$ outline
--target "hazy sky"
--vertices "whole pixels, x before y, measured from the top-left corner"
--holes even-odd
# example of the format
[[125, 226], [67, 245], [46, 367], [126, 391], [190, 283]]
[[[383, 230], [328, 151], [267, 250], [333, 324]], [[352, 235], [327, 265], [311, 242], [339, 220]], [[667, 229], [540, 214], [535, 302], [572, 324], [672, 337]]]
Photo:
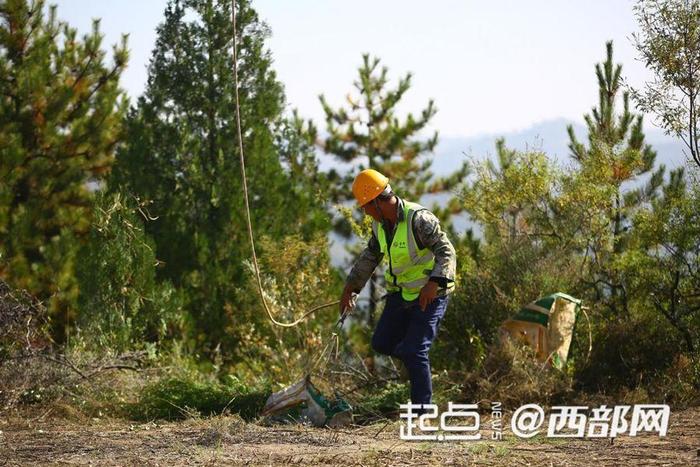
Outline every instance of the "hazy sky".
[[[402, 109], [417, 112], [432, 98], [439, 109], [432, 126], [444, 136], [469, 136], [522, 129], [540, 121], [561, 117], [578, 121], [597, 102], [597, 87], [594, 72], [594, 64], [604, 59], [606, 40], [614, 40], [616, 61], [623, 63], [623, 74], [632, 85], [640, 85], [648, 75], [638, 60], [630, 39], [636, 27], [631, 0], [492, 0], [465, 1], [365, 0], [253, 0], [253, 5], [271, 28], [273, 35], [269, 42], [278, 76], [284, 84], [289, 105], [298, 108], [302, 114], [321, 123], [323, 116], [317, 95], [324, 93], [332, 104], [340, 104], [350, 90], [364, 51], [379, 56], [393, 79], [409, 71], [413, 73], [413, 87], [406, 95]], [[123, 77], [123, 86], [132, 98], [142, 94], [146, 78], [146, 67], [155, 39], [155, 27], [162, 19], [167, 0], [48, 0], [58, 6], [58, 16], [85, 33], [89, 30], [92, 18], [101, 18], [106, 46], [117, 42], [121, 33], [130, 33], [131, 64]]]

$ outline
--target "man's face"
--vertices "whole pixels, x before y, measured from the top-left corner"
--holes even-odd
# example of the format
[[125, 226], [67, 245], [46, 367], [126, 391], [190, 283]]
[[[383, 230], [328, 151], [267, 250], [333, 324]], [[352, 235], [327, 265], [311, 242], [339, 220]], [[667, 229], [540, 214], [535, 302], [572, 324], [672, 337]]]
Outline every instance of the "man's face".
[[376, 202], [376, 204], [374, 200], [360, 207], [365, 214], [370, 216], [378, 222], [381, 222], [381, 216], [379, 211], [377, 208], [377, 204], [382, 202], [378, 200]]

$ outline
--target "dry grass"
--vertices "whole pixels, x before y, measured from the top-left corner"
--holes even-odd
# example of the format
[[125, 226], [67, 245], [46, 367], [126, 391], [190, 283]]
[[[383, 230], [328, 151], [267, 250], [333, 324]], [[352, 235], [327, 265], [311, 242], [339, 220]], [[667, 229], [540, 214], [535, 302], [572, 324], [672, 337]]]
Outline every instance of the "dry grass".
[[482, 440], [473, 442], [409, 442], [398, 439], [399, 423], [347, 427], [334, 430], [300, 426], [267, 427], [245, 422], [236, 416], [196, 417], [180, 422], [138, 423], [108, 419], [73, 421], [27, 412], [0, 421], [0, 458], [8, 465], [32, 465], [50, 463], [76, 465], [235, 465], [242, 464], [265, 465], [450, 465], [548, 465], [588, 466], [592, 464], [609, 465], [690, 465], [698, 462], [697, 447], [700, 443], [700, 427], [695, 421], [700, 415], [698, 408], [680, 412], [672, 411], [671, 424], [667, 438], [654, 436], [620, 437], [612, 445], [608, 439], [569, 440], [554, 443], [541, 436], [527, 441], [513, 437], [506, 428], [503, 441], [491, 441], [488, 417], [482, 418]]
[[498, 342], [491, 347], [488, 355], [481, 369], [477, 372], [467, 375], [462, 398], [466, 400], [485, 402], [501, 402], [505, 408], [515, 408], [521, 405], [535, 402], [545, 405], [570, 400], [574, 395], [572, 388], [572, 379], [567, 374], [540, 363], [535, 360], [533, 351], [529, 347], [516, 345], [509, 340], [504, 340]]

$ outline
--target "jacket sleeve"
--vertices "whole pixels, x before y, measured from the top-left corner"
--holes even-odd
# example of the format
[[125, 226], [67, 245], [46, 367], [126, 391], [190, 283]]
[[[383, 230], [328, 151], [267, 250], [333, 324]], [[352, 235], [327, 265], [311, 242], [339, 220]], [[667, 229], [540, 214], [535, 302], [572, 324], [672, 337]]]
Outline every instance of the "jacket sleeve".
[[371, 276], [375, 269], [380, 263], [383, 257], [378, 241], [373, 233], [365, 248], [357, 259], [346, 280], [346, 286], [350, 287], [354, 292], [359, 293]]
[[439, 221], [435, 215], [427, 210], [422, 210], [415, 213], [413, 223], [414, 234], [419, 247], [427, 248], [432, 251], [435, 257], [435, 265], [431, 274], [431, 279], [435, 279], [435, 282], [444, 287], [455, 280], [456, 268], [456, 253], [453, 246], [440, 226]]

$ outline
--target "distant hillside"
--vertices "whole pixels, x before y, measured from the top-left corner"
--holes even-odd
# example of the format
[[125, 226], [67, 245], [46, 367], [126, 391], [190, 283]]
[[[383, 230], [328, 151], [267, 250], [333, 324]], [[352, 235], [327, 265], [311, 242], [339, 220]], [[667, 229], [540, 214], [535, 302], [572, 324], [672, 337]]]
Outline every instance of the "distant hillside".
[[[532, 148], [544, 151], [547, 155], [565, 163], [569, 160], [570, 155], [568, 135], [566, 129], [568, 124], [572, 124], [577, 137], [583, 142], [587, 142], [587, 128], [582, 124], [561, 118], [541, 122], [523, 130], [508, 132], [488, 134], [472, 137], [449, 137], [441, 136], [435, 151], [432, 171], [437, 175], [445, 175], [457, 169], [465, 159], [465, 155], [479, 159], [493, 156], [495, 152], [495, 141], [502, 136], [509, 147], [522, 150]], [[657, 163], [662, 163], [671, 169], [685, 164], [682, 142], [663, 134], [661, 130], [647, 126], [646, 130], [647, 140], [658, 152]], [[332, 156], [320, 155], [321, 169], [326, 170], [332, 167], [342, 172], [353, 169], [352, 164], [339, 164]]]
[[[585, 125], [564, 119], [553, 119], [536, 124], [524, 130], [504, 133], [498, 133], [466, 138], [458, 137], [442, 137], [435, 151], [435, 156], [432, 168], [435, 175], [445, 175], [456, 169], [465, 158], [465, 154], [478, 159], [492, 157], [495, 153], [495, 141], [502, 136], [509, 147], [522, 150], [529, 148], [542, 150], [549, 156], [561, 162], [568, 162], [570, 155], [568, 135], [566, 129], [568, 124], [574, 125], [574, 130], [578, 138], [583, 142], [587, 141], [587, 130]], [[658, 152], [657, 163], [662, 163], [671, 169], [685, 164], [683, 153], [684, 146], [682, 142], [666, 136], [659, 129], [646, 129], [647, 140]]]

